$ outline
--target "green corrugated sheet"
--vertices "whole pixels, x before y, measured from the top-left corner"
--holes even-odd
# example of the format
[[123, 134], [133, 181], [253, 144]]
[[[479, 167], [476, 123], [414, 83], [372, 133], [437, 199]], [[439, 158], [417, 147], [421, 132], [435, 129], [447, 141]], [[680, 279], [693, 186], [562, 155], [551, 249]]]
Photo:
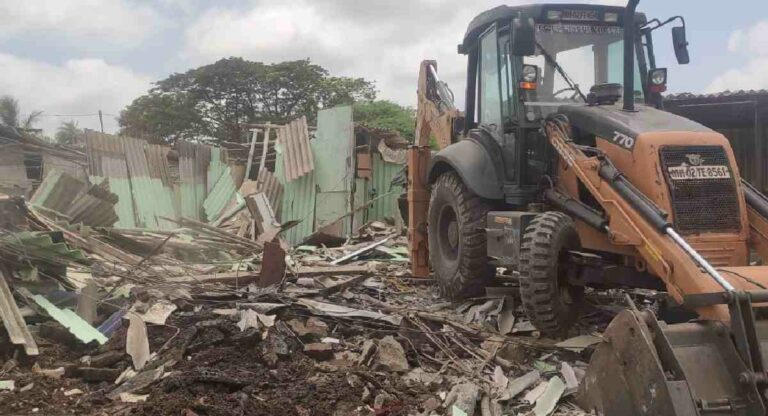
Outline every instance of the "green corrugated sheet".
[[235, 197], [237, 190], [228, 165], [213, 186], [203, 204], [204, 211], [206, 215], [206, 219], [210, 222], [217, 220], [227, 206]]
[[315, 172], [312, 172], [300, 178], [290, 182], [286, 182], [282, 154], [283, 150], [278, 143], [275, 148], [277, 153], [275, 169], [275, 174], [278, 180], [284, 186], [280, 221], [285, 222], [293, 220], [300, 220], [301, 222], [297, 225], [284, 232], [283, 236], [289, 244], [294, 245], [299, 243], [313, 233], [314, 227], [316, 186], [315, 185]]
[[229, 168], [226, 164], [222, 162], [222, 149], [217, 147], [211, 147], [211, 156], [210, 163], [208, 167], [207, 178], [207, 184], [206, 195], [212, 191], [223, 174], [229, 170]]
[[31, 298], [54, 319], [60, 323], [85, 344], [95, 341], [101, 345], [108, 341], [108, 338], [91, 325], [84, 320], [73, 311], [69, 309], [60, 309], [45, 298], [39, 295], [35, 295]]
[[148, 177], [131, 177], [131, 183], [136, 211], [140, 226], [151, 229], [169, 229], [174, 228], [174, 223], [162, 219], [159, 217], [174, 218], [174, 211], [171, 190], [163, 185], [161, 180]]
[[316, 138], [312, 141], [317, 185], [319, 192], [351, 191], [354, 175], [352, 162], [354, 142], [352, 111], [350, 105], [319, 111], [318, 116]]
[[89, 260], [80, 249], [73, 250], [64, 242], [54, 242], [49, 232], [37, 232], [23, 231], [3, 236], [1, 240], [6, 244], [17, 247], [31, 257], [36, 257], [59, 262], [66, 262], [70, 261], [79, 262], [85, 262]]
[[368, 221], [383, 220], [386, 218], [395, 218], [400, 215], [397, 203], [398, 196], [403, 192], [403, 188], [400, 186], [391, 187], [391, 180], [402, 170], [403, 165], [387, 162], [382, 159], [380, 154], [376, 153], [372, 155], [372, 175], [373, 175], [370, 192], [368, 194], [368, 201], [380, 196], [388, 194], [373, 202], [368, 211]]
[[[118, 201], [114, 208], [119, 220], [113, 225], [117, 228], [137, 228], [137, 224], [135, 218], [135, 214], [132, 196], [130, 179], [123, 178], [109, 177], [109, 190], [118, 197]], [[89, 182], [96, 184], [101, 183], [106, 178], [98, 176], [89, 176]]]

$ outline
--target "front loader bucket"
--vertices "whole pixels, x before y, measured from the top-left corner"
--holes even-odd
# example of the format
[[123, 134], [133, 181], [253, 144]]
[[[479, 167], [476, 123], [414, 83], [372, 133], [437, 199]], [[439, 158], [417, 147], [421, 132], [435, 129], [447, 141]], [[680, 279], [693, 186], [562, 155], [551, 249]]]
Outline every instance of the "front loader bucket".
[[669, 325], [657, 321], [651, 313], [626, 310], [617, 315], [604, 334], [604, 340], [593, 354], [579, 398], [585, 409], [607, 416], [620, 415], [677, 415], [765, 415], [765, 407], [754, 383], [744, 382], [742, 374], [747, 374], [747, 369], [733, 344], [728, 327], [719, 322], [706, 321]]

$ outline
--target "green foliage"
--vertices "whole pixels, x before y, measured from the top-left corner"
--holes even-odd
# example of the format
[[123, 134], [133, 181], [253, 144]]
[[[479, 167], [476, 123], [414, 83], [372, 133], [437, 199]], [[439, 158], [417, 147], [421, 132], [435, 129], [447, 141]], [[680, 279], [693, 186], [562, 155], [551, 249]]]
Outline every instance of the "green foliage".
[[176, 73], [156, 83], [154, 88], [148, 94], [138, 98], [120, 113], [119, 123], [123, 134], [165, 141], [180, 139], [208, 139], [239, 142], [245, 140], [248, 128], [247, 124], [264, 122], [283, 123], [303, 114], [313, 121], [320, 109], [342, 104], [351, 104], [358, 100], [373, 100], [376, 94], [373, 84], [361, 78], [333, 77], [325, 69], [306, 60], [291, 61], [272, 64], [267, 64], [232, 57], [182, 73]]
[[31, 129], [39, 119], [43, 112], [41, 111], [32, 111], [26, 117], [22, 119], [20, 106], [17, 99], [11, 96], [6, 95], [1, 97], [0, 98], [0, 122], [8, 126], [23, 129]]
[[354, 118], [355, 122], [368, 127], [375, 128], [381, 128], [398, 131], [404, 137], [413, 141], [415, 126], [415, 111], [409, 107], [404, 107], [390, 101], [384, 100], [358, 102], [353, 105]]
[[83, 130], [78, 127], [78, 122], [71, 120], [66, 122], [62, 122], [58, 128], [55, 135], [55, 142], [59, 144], [63, 144], [70, 145], [76, 143], [84, 134]]
[[121, 129], [120, 133], [132, 137], [141, 138], [153, 143], [167, 143], [182, 139], [196, 139], [202, 136], [211, 136], [215, 133], [209, 129], [201, 114], [195, 107], [195, 103], [186, 93], [170, 93], [152, 92], [136, 99], [121, 112], [119, 118]]

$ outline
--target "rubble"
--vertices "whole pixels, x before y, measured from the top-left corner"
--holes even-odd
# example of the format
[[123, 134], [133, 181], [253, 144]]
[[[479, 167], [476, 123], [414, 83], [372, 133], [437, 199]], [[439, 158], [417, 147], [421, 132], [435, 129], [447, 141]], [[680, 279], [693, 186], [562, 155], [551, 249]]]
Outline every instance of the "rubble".
[[[593, 344], [600, 341], [600, 324], [587, 323], [579, 336], [562, 342], [541, 338], [524, 315], [514, 282], [458, 305], [441, 299], [432, 280], [413, 278], [408, 272], [406, 239], [397, 223], [376, 218], [363, 225], [358, 208], [337, 214], [349, 220], [343, 224], [313, 212], [312, 227], [291, 234], [291, 224], [280, 221], [280, 175], [258, 174], [260, 180], [231, 185], [223, 155], [210, 155], [215, 149], [185, 143], [178, 148], [181, 186], [201, 175], [219, 176], [193, 214], [187, 199], [180, 215], [152, 205], [144, 196], [129, 196], [130, 205], [112, 197], [127, 197], [125, 182], [105, 176], [103, 183], [65, 174], [51, 176], [32, 204], [16, 197], [4, 200], [4, 224], [0, 234], [0, 314], [4, 329], [0, 330], [0, 393], [0, 414], [181, 414], [420, 415], [583, 414], [574, 398]], [[310, 177], [320, 178], [328, 162], [319, 160], [312, 170], [298, 170], [287, 191], [295, 193], [301, 182]], [[374, 176], [380, 154], [367, 163], [364, 153], [356, 152], [362, 162], [356, 174]], [[70, 209], [61, 192], [70, 188], [81, 205], [95, 207], [96, 211]], [[100, 137], [92, 147], [102, 168], [112, 163]], [[211, 170], [198, 172], [194, 160], [202, 153]], [[125, 227], [125, 211], [135, 209], [134, 226]], [[156, 148], [142, 144], [148, 158], [155, 158]], [[169, 184], [160, 180], [150, 187], [156, 192]], [[147, 172], [128, 171], [129, 177], [144, 178]], [[338, 238], [342, 229], [349, 229], [351, 237]], [[275, 151], [280, 166], [286, 154]], [[181, 191], [185, 196], [195, 195], [188, 187]], [[122, 144], [137, 147], [141, 144], [128, 140]], [[253, 150], [254, 159], [266, 147]], [[314, 230], [320, 218], [325, 225]]]

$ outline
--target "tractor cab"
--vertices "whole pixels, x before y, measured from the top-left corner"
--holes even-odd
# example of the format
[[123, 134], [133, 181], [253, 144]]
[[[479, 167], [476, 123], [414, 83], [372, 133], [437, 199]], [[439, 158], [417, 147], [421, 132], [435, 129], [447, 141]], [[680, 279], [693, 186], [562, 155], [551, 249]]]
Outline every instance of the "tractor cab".
[[[560, 4], [555, 5], [501, 6], [482, 13], [472, 21], [458, 50], [468, 56], [468, 68], [464, 133], [478, 128], [494, 137], [501, 148], [504, 168], [504, 197], [509, 204], [522, 207], [533, 201], [542, 179], [552, 169], [549, 149], [539, 132], [542, 120], [565, 105], [578, 106], [623, 104], [627, 96], [632, 97], [627, 106], [631, 111], [636, 103], [661, 108], [661, 92], [666, 90], [667, 70], [657, 67], [653, 49], [653, 31], [669, 23], [678, 21], [682, 24], [671, 31], [678, 63], [688, 63], [684, 21], [679, 15], [662, 22], [655, 19], [648, 21], [643, 13], [634, 14], [633, 22], [625, 22], [625, 7]], [[632, 71], [625, 72], [625, 32], [626, 28], [634, 28], [638, 36], [631, 36]]]

